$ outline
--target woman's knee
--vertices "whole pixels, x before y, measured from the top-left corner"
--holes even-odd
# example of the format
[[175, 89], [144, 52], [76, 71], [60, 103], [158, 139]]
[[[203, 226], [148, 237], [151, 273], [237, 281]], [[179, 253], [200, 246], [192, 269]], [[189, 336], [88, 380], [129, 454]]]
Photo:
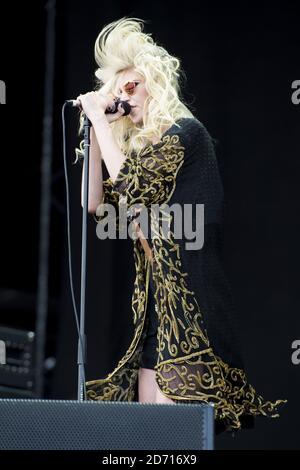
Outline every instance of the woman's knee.
[[155, 370], [143, 368], [140, 368], [138, 375], [138, 397], [139, 395], [138, 401], [140, 402], [168, 404], [175, 404], [175, 402], [162, 393], [156, 381], [155, 374]]
[[158, 385], [156, 383], [156, 392], [155, 403], [170, 404], [175, 404], [175, 402], [162, 393]]
[[155, 371], [151, 369], [141, 368], [140, 367], [138, 375], [138, 397], [139, 395], [138, 401], [141, 402], [155, 403], [156, 393], [156, 388]]

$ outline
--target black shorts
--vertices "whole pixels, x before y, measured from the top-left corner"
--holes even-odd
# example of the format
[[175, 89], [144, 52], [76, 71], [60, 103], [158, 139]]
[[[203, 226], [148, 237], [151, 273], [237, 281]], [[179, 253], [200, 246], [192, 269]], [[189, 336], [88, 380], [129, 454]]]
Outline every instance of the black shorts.
[[158, 316], [155, 308], [154, 287], [151, 273], [150, 272], [148, 299], [146, 315], [149, 319], [147, 334], [144, 342], [141, 362], [140, 367], [149, 369], [153, 369], [156, 364], [157, 358], [157, 353], [156, 349], [157, 345]]

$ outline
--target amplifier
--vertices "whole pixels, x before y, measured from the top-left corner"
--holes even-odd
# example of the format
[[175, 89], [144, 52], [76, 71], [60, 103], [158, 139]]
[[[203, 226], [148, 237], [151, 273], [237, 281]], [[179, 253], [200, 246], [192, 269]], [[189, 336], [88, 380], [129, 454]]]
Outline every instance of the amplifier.
[[34, 332], [0, 326], [1, 361], [0, 362], [0, 388], [7, 387], [29, 391], [34, 390], [34, 350], [35, 336]]

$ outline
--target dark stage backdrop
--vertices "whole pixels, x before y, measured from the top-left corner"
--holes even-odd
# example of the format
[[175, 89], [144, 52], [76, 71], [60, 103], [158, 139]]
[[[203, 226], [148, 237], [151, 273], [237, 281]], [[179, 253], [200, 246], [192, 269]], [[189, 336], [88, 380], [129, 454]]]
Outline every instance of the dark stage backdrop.
[[[60, 113], [64, 100], [93, 89], [95, 82], [93, 48], [97, 34], [105, 24], [127, 15], [149, 20], [146, 28], [161, 45], [181, 59], [187, 78], [183, 91], [185, 99], [198, 119], [204, 123], [213, 137], [218, 140], [218, 159], [224, 184], [226, 203], [224, 252], [227, 272], [235, 298], [247, 372], [251, 383], [266, 399], [288, 398], [279, 420], [258, 419], [255, 430], [244, 431], [233, 438], [228, 435], [217, 437], [217, 448], [278, 449], [299, 448], [299, 380], [300, 366], [292, 362], [292, 341], [300, 340], [299, 301], [299, 185], [300, 169], [299, 156], [300, 106], [292, 102], [292, 82], [300, 80], [299, 47], [299, 9], [274, 1], [255, 9], [249, 1], [238, 7], [210, 5], [206, 2], [187, 2], [174, 8], [174, 2], [129, 3], [124, 1], [103, 2], [90, 0], [83, 2], [57, 1], [52, 200], [51, 209], [51, 238], [49, 284], [50, 294], [46, 358], [55, 358], [56, 366], [46, 372], [45, 396], [51, 398], [77, 398], [77, 341], [69, 286], [66, 235], [66, 204], [63, 175], [61, 118]], [[45, 51], [45, 2], [33, 2], [5, 13], [11, 29], [1, 32], [1, 58], [0, 79], [6, 82], [7, 104], [0, 107], [1, 118], [2, 196], [1, 315], [0, 324], [34, 329], [37, 280], [41, 144]], [[130, 301], [134, 272], [131, 240], [98, 240], [94, 219], [89, 215], [86, 330], [88, 342], [87, 379], [101, 378], [114, 368], [130, 343], [132, 334]], [[68, 157], [71, 198], [72, 257], [76, 299], [79, 306], [81, 232], [80, 167], [72, 165], [74, 158], [73, 150], [78, 143], [77, 111], [69, 110], [67, 116]], [[29, 307], [12, 308], [8, 292], [20, 292], [31, 299]]]

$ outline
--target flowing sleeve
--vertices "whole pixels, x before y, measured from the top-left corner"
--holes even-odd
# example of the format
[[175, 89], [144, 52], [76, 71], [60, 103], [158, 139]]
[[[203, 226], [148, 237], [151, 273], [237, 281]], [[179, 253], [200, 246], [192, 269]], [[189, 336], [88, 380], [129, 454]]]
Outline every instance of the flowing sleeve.
[[102, 198], [98, 205], [96, 209], [96, 214], [94, 214], [94, 220], [98, 223], [103, 221], [107, 214], [107, 210], [108, 204], [112, 208], [114, 212], [113, 216], [115, 217], [117, 229], [119, 224], [119, 196], [120, 196], [118, 192], [114, 190], [114, 186], [112, 181], [110, 177], [103, 181], [103, 193]]

